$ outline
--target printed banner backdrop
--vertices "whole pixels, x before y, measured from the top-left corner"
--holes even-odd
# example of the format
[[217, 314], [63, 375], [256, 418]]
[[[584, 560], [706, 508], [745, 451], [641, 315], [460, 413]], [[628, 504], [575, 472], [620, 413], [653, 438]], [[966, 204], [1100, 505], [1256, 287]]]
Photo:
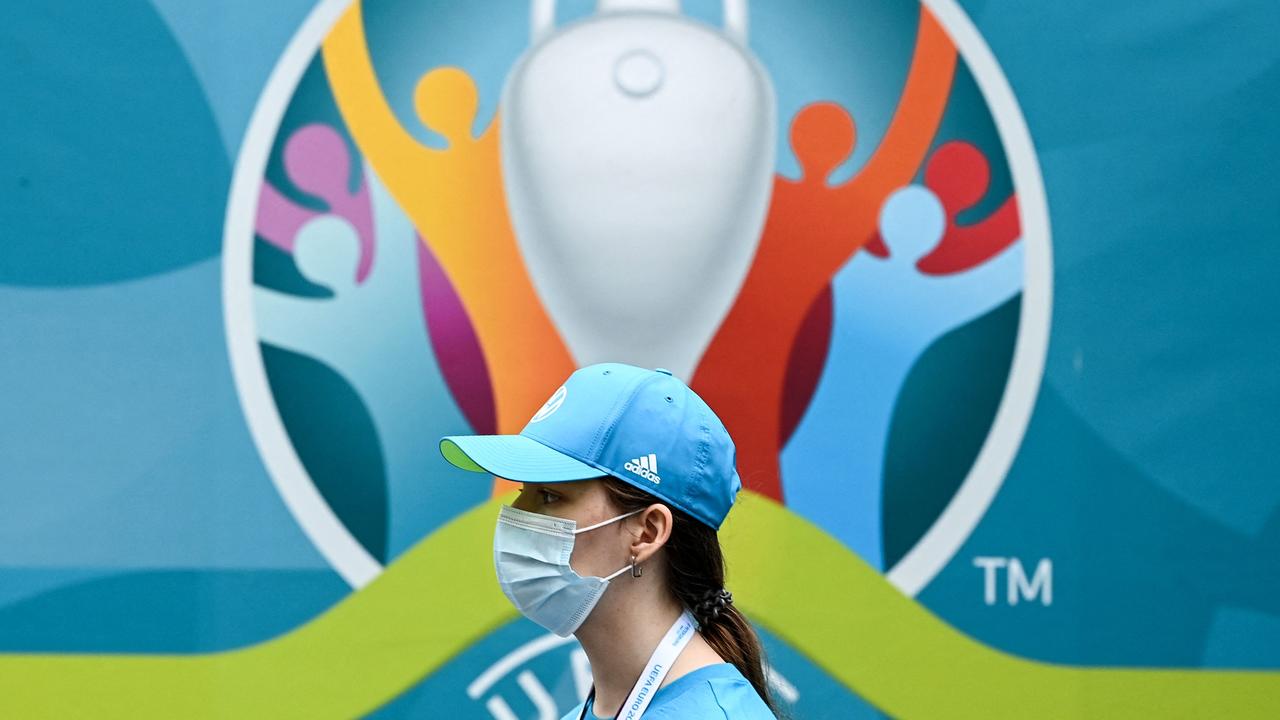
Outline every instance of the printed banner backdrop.
[[745, 490], [722, 532], [733, 595], [765, 640], [771, 686], [789, 717], [1274, 717], [1280, 714], [1280, 349], [1274, 110], [1280, 100], [1280, 8], [1246, 0], [1190, 5], [890, 0], [628, 2], [498, 0], [59, 1], [16, 5], [0, 34], [4, 182], [0, 203], [0, 713], [7, 717], [351, 717], [558, 718], [587, 694], [591, 673], [582, 649], [520, 617], [496, 588], [491, 555], [492, 524], [514, 485], [452, 468], [436, 452], [442, 434], [517, 432], [575, 367], [610, 359], [672, 369], [714, 407], [735, 437]]

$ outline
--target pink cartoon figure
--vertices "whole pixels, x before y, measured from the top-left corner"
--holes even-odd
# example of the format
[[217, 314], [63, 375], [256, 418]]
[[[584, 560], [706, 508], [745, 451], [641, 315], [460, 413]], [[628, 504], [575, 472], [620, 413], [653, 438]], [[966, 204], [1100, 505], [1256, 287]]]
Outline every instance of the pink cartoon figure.
[[[296, 188], [324, 203], [329, 213], [345, 220], [357, 231], [359, 242], [359, 258], [355, 268], [355, 283], [363, 283], [372, 269], [375, 248], [374, 244], [372, 210], [368, 187], [361, 173], [356, 191], [351, 191], [352, 159], [347, 143], [337, 131], [325, 124], [313, 123], [299, 128], [286, 141], [284, 152], [284, 165], [287, 176]], [[293, 253], [295, 238], [308, 222], [324, 214], [302, 206], [287, 197], [268, 182], [263, 182], [256, 221], [256, 233], [286, 252]]]

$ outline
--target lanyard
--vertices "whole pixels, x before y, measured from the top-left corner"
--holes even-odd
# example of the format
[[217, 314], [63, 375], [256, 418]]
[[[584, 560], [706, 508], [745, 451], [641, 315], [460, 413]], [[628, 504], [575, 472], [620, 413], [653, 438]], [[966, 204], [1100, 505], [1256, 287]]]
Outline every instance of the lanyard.
[[[653, 652], [645, 669], [631, 691], [615, 720], [639, 720], [652, 700], [654, 692], [664, 679], [673, 663], [692, 637], [695, 622], [690, 612], [686, 609], [670, 628]], [[586, 716], [587, 702], [584, 702], [582, 711], [577, 720], [585, 720]], [[594, 684], [587, 699], [592, 700], [595, 694]]]

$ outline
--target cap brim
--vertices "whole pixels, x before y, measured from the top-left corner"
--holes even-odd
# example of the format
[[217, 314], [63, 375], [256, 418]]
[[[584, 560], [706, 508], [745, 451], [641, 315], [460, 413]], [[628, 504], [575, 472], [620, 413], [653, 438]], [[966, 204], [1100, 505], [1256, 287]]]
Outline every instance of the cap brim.
[[440, 452], [448, 462], [464, 470], [487, 473], [511, 480], [523, 482], [556, 483], [599, 477], [608, 473], [578, 460], [523, 435], [482, 435], [448, 436], [441, 438], [439, 445]]

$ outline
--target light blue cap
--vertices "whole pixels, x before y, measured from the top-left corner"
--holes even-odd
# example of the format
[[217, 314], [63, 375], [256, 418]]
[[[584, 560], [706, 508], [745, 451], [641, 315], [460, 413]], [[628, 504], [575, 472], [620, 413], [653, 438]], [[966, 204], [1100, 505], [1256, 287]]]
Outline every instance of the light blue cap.
[[577, 369], [551, 396], [518, 434], [446, 436], [440, 439], [440, 451], [447, 461], [461, 468], [522, 482], [557, 483], [610, 475], [651, 494], [718, 530], [742, 486], [736, 467], [736, 448], [723, 424], [706, 403], [683, 382], [664, 369], [650, 370], [622, 363], [600, 363]]

